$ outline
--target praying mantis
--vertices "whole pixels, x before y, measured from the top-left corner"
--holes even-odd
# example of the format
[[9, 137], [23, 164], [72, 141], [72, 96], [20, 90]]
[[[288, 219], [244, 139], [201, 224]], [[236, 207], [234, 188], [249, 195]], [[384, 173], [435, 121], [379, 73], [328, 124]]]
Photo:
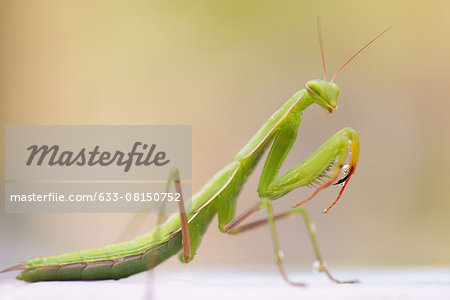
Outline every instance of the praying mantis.
[[[340, 88], [333, 82], [337, 75], [352, 59], [389, 29], [387, 28], [358, 51], [336, 72], [330, 81], [326, 81], [326, 72], [322, 41], [319, 28], [319, 39], [323, 71], [323, 79], [315, 79], [307, 82], [304, 89], [299, 90], [278, 110], [268, 119], [244, 147], [239, 151], [234, 160], [211, 178], [200, 191], [192, 196], [192, 212], [187, 213], [184, 209], [184, 201], [181, 196], [180, 213], [175, 213], [148, 233], [129, 241], [110, 245], [102, 248], [90, 249], [57, 255], [32, 258], [20, 265], [7, 269], [1, 272], [17, 270], [21, 271], [17, 278], [29, 282], [43, 281], [120, 279], [153, 268], [170, 257], [180, 252], [180, 260], [186, 263], [192, 261], [204, 234], [212, 219], [217, 215], [219, 231], [229, 234], [238, 234], [265, 224], [269, 225], [272, 238], [276, 263], [283, 279], [290, 284], [300, 286], [305, 284], [292, 281], [287, 275], [285, 271], [276, 229], [275, 221], [294, 215], [303, 216], [313, 247], [318, 264], [318, 270], [324, 273], [332, 281], [338, 283], [352, 283], [356, 281], [341, 281], [333, 277], [327, 268], [319, 249], [314, 229], [307, 212], [302, 205], [310, 200], [321, 190], [333, 185], [342, 185], [337, 198], [323, 211], [324, 215], [337, 203], [356, 169], [359, 155], [359, 141], [358, 134], [354, 129], [347, 127], [337, 132], [306, 159], [283, 174], [279, 174], [280, 169], [297, 136], [302, 114], [309, 106], [316, 104], [331, 114], [337, 109], [337, 99]], [[240, 191], [267, 149], [268, 152], [259, 181], [257, 192], [260, 201], [236, 217], [236, 203]], [[298, 203], [289, 211], [275, 215], [271, 203], [298, 188], [304, 186], [315, 188], [314, 192], [306, 199]], [[167, 185], [173, 184], [181, 195], [181, 186], [178, 171], [173, 169]], [[259, 211], [266, 211], [267, 218], [243, 224], [248, 217]]]

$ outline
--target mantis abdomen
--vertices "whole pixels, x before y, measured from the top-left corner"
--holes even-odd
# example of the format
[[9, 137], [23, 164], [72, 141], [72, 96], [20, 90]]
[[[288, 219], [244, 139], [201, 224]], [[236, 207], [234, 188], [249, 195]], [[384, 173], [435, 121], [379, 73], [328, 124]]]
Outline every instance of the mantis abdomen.
[[[25, 263], [26, 268], [17, 278], [28, 282], [43, 281], [66, 280], [87, 280], [120, 279], [153, 268], [170, 257], [178, 253], [182, 247], [181, 238], [181, 231], [177, 230], [175, 232], [167, 234], [158, 240], [157, 236], [162, 226], [159, 226], [150, 233], [139, 237], [131, 241], [111, 245], [101, 248], [83, 250], [78, 252], [67, 253], [54, 256], [37, 257], [30, 260]], [[195, 215], [190, 223], [195, 231], [195, 228], [206, 230], [208, 224], [215, 214], [215, 212], [212, 205]], [[168, 224], [176, 222], [175, 218], [168, 219]], [[194, 224], [199, 222], [203, 224]]]
[[[182, 247], [182, 237], [179, 214], [175, 213], [171, 217], [148, 233], [138, 237], [130, 241], [109, 245], [101, 248], [91, 249], [51, 256], [35, 257], [18, 266], [5, 270], [24, 270], [17, 278], [28, 282], [63, 280], [87, 280], [120, 279], [152, 268], [179, 252]], [[217, 212], [214, 201], [205, 202], [209, 199], [214, 200], [225, 190], [220, 187], [230, 182], [230, 174], [235, 174], [239, 167], [239, 163], [232, 163], [217, 173], [204, 187], [201, 191], [193, 196], [193, 208], [198, 210], [188, 215], [190, 236], [192, 236], [192, 245], [193, 249], [197, 248], [203, 235], [212, 219]], [[191, 259], [196, 255], [193, 251]]]

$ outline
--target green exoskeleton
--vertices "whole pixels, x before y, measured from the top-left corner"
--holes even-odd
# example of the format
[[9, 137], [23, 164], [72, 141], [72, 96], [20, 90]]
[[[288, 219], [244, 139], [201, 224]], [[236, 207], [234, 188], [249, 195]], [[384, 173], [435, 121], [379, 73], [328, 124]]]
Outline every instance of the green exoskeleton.
[[[323, 272], [334, 282], [341, 282], [331, 276], [319, 251], [313, 227], [305, 210], [300, 205], [308, 201], [321, 190], [333, 184], [343, 185], [336, 199], [323, 213], [335, 205], [356, 169], [359, 153], [358, 133], [351, 128], [344, 128], [335, 134], [306, 159], [280, 176], [279, 171], [296, 138], [303, 111], [313, 104], [318, 105], [331, 114], [336, 110], [339, 88], [333, 81], [339, 71], [361, 51], [381, 35], [381, 33], [355, 54], [336, 72], [331, 81], [326, 81], [325, 68], [321, 41], [322, 64], [325, 78], [307, 81], [305, 88], [299, 90], [278, 110], [270, 117], [236, 156], [234, 160], [210, 179], [203, 188], [192, 197], [193, 212], [185, 213], [183, 209], [178, 213], [173, 214], [165, 221], [148, 233], [129, 241], [111, 245], [102, 248], [85, 250], [52, 256], [37, 257], [4, 271], [19, 270], [23, 271], [16, 278], [30, 282], [58, 280], [87, 280], [120, 279], [152, 268], [181, 251], [180, 259], [187, 263], [193, 259], [203, 235], [212, 219], [217, 215], [220, 232], [236, 234], [268, 223], [272, 234], [276, 262], [283, 278], [291, 284], [302, 285], [291, 281], [284, 271], [275, 225], [276, 220], [293, 215], [300, 215], [304, 218], [318, 262], [318, 269]], [[244, 184], [265, 152], [269, 150], [259, 182], [257, 193], [260, 201], [239, 216], [235, 218], [237, 198]], [[317, 187], [311, 196], [293, 207], [290, 211], [275, 216], [272, 207], [273, 201], [302, 186]], [[247, 224], [241, 224], [245, 219], [254, 213], [261, 210], [267, 212], [267, 218]], [[180, 191], [178, 172], [174, 170], [169, 181]], [[343, 178], [338, 178], [343, 171]], [[345, 165], [349, 156], [349, 164]]]

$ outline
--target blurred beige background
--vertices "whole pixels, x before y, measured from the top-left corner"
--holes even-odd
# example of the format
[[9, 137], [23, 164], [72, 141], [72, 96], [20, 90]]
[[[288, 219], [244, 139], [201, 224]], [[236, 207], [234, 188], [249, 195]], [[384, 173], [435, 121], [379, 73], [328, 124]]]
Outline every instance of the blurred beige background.
[[[365, 43], [388, 26], [394, 27], [341, 72], [336, 81], [341, 89], [338, 112], [330, 116], [317, 107], [312, 107], [304, 114], [298, 139], [282, 170], [287, 170], [305, 158], [317, 147], [342, 127], [351, 126], [359, 132], [361, 141], [360, 164], [341, 201], [327, 216], [320, 213], [337, 195], [338, 189], [329, 188], [307, 205], [317, 227], [319, 242], [328, 264], [335, 267], [450, 266], [450, 174], [450, 119], [448, 115], [450, 96], [449, 80], [450, 76], [450, 1], [258, 1], [4, 1], [0, 3], [1, 60], [0, 77], [1, 166], [4, 171], [4, 126], [18, 124], [191, 124], [193, 129], [193, 184], [196, 191], [218, 170], [228, 163], [265, 120], [308, 80], [322, 77], [315, 21], [321, 15], [327, 65], [330, 75]], [[30, 257], [101, 246], [117, 241], [122, 229], [132, 216], [127, 214], [48, 214], [44, 215], [4, 214], [3, 209], [0, 215], [0, 268], [16, 264]], [[219, 234], [215, 222], [205, 236], [196, 258], [189, 268], [222, 265], [267, 265], [275, 267], [268, 227], [238, 237]], [[278, 227], [289, 268], [309, 267], [314, 258], [302, 220], [281, 221]], [[240, 197], [238, 209], [242, 211], [256, 201], [256, 188], [261, 168], [258, 168]], [[309, 194], [311, 190], [298, 190], [275, 202], [277, 211], [285, 210]], [[182, 267], [175, 258], [161, 267]], [[150, 219], [139, 232], [146, 232], [153, 225]]]

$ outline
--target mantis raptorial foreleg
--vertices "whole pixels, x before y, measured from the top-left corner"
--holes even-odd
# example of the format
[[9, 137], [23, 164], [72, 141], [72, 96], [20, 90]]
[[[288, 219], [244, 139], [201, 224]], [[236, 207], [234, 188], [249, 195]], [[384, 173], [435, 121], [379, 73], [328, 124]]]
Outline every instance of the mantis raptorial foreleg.
[[[336, 203], [357, 165], [359, 145], [357, 132], [350, 128], [344, 128], [327, 141], [308, 158], [279, 177], [275, 178], [284, 160], [294, 141], [293, 139], [296, 135], [296, 129], [287, 127], [280, 130], [274, 141], [267, 159], [261, 176], [259, 194], [262, 199], [254, 206], [224, 226], [223, 231], [230, 234], [235, 234], [252, 229], [264, 224], [269, 223], [271, 231], [277, 265], [282, 276], [287, 282], [293, 285], [304, 285], [292, 281], [287, 277], [284, 267], [275, 224], [276, 220], [300, 213], [304, 218], [314, 249], [317, 260], [319, 264], [318, 270], [325, 273], [331, 280], [337, 283], [353, 283], [356, 281], [340, 281], [334, 278], [328, 270], [320, 252], [314, 230], [306, 210], [298, 206], [311, 199], [319, 191], [335, 182], [351, 149], [350, 169], [346, 177], [338, 182], [344, 184], [337, 199], [324, 211], [326, 212]], [[296, 205], [291, 211], [274, 216], [271, 201], [280, 197], [298, 187], [317, 183], [317, 178], [328, 177], [326, 181], [320, 185], [310, 197]], [[259, 220], [245, 225], [239, 226], [247, 217], [264, 208], [267, 212], [267, 219]], [[329, 176], [326, 171], [332, 171]], [[333, 171], [329, 169], [334, 165]], [[313, 174], [310, 178], [307, 174]]]
[[[277, 157], [270, 155], [272, 152], [278, 152], [284, 151], [276, 144], [280, 142], [276, 139], [265, 164], [258, 191], [260, 198], [276, 199], [288, 193], [294, 189], [304, 186], [319, 184], [321, 179], [329, 178], [318, 187], [311, 197], [301, 202], [297, 206], [303, 204], [317, 194], [317, 192], [336, 181], [345, 163], [347, 157], [351, 152], [350, 168], [344, 182], [348, 182], [356, 167], [358, 161], [359, 151], [359, 146], [358, 135], [355, 130], [348, 128], [344, 128], [338, 132], [328, 140], [311, 155], [308, 158], [279, 177], [275, 178], [283, 161], [287, 153], [282, 156], [279, 153]], [[263, 182], [265, 177], [270, 179]], [[282, 157], [282, 161], [277, 158]], [[332, 171], [328, 175], [327, 171]], [[278, 148], [276, 151], [272, 150]]]

